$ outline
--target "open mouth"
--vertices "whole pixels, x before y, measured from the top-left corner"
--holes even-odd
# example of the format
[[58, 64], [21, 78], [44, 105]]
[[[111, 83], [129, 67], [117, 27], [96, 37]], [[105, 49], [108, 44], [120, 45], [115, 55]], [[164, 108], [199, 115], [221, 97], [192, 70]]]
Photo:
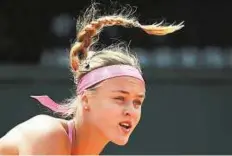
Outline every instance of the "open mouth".
[[129, 132], [132, 127], [132, 126], [131, 122], [127, 121], [123, 121], [125, 122], [120, 122], [119, 125], [122, 129], [124, 132]]

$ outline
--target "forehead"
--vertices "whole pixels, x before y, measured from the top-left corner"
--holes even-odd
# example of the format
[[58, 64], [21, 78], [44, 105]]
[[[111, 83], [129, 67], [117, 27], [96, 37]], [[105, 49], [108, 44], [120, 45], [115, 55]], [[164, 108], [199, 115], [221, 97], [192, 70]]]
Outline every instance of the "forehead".
[[120, 76], [122, 77], [117, 77], [109, 79], [106, 80], [101, 83], [101, 88], [108, 91], [113, 90], [124, 90], [128, 92], [135, 93], [145, 93], [145, 83], [140, 80], [139, 79], [127, 76]]

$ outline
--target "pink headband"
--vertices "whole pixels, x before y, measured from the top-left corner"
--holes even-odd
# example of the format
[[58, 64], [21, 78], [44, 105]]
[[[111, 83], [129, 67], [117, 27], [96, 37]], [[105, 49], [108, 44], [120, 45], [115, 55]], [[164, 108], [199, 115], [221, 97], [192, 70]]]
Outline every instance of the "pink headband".
[[[79, 81], [77, 87], [77, 94], [82, 94], [84, 90], [85, 90], [94, 85], [104, 80], [116, 77], [123, 76], [128, 76], [133, 77], [139, 79], [144, 82], [144, 80], [142, 76], [139, 71], [135, 68], [131, 66], [127, 65], [111, 65], [113, 66], [108, 66], [99, 68], [92, 71], [82, 77]], [[37, 99], [40, 103], [54, 111], [66, 111], [61, 109], [62, 107], [62, 106], [53, 101], [53, 100], [46, 95], [42, 96], [30, 96], [33, 98]]]

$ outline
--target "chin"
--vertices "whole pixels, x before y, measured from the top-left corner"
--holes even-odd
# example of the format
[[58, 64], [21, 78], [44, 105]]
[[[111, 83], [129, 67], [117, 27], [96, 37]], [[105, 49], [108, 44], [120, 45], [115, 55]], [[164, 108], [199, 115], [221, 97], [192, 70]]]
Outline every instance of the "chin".
[[118, 146], [124, 146], [128, 143], [126, 142], [122, 143], [117, 143]]
[[116, 140], [112, 140], [111, 142], [117, 145], [121, 146], [125, 146], [128, 142], [128, 138], [120, 138]]

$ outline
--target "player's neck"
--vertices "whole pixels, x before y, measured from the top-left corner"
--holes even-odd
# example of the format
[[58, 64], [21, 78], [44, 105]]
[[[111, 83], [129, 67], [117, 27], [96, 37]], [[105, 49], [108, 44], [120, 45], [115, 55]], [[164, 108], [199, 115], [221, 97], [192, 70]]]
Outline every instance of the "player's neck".
[[76, 136], [75, 147], [73, 151], [75, 155], [99, 155], [103, 150], [109, 141], [105, 138], [103, 134], [98, 131], [100, 130], [98, 130], [92, 126], [89, 125], [85, 123], [81, 123], [83, 124], [76, 130]]

